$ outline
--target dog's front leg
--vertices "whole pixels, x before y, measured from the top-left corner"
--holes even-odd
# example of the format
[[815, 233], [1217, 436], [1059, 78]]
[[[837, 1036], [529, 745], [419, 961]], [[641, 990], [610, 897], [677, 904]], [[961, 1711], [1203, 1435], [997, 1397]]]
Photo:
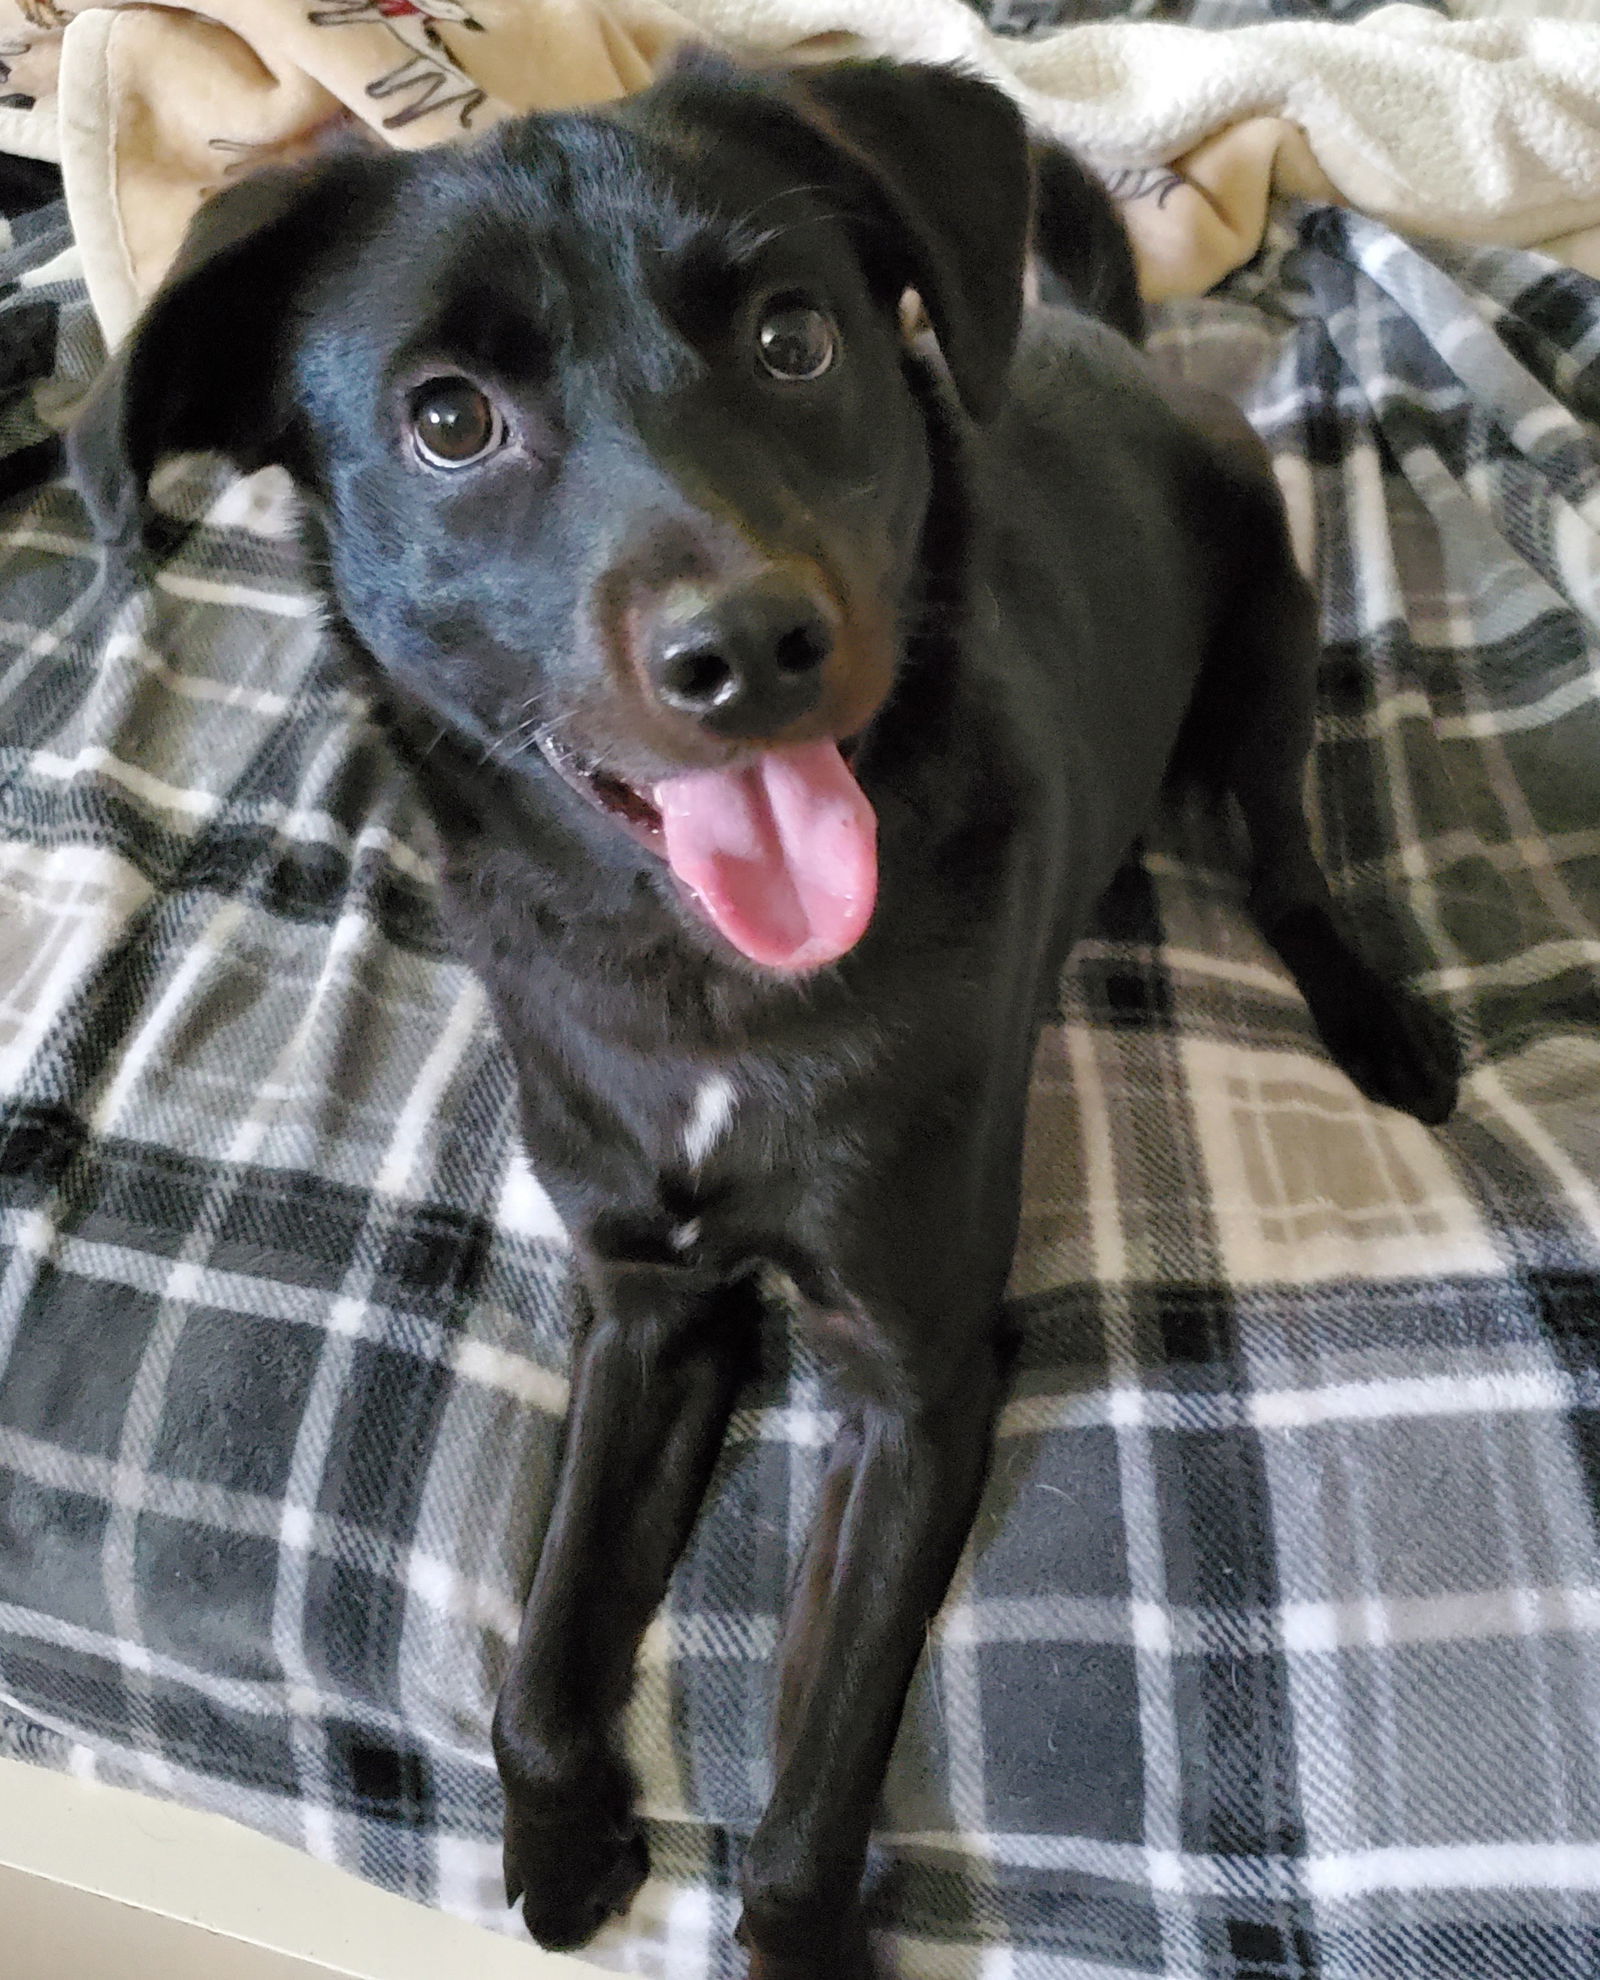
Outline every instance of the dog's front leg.
[[867, 1980], [872, 1971], [859, 1897], [869, 1833], [913, 1670], [970, 1528], [982, 1487], [999, 1387], [996, 1329], [986, 1328], [965, 1357], [941, 1358], [936, 1389], [853, 1406], [831, 1458], [817, 1520], [793, 1600], [783, 1647], [775, 1792], [746, 1852], [742, 1935], [749, 1949], [751, 1980]]
[[610, 1264], [587, 1271], [592, 1317], [578, 1348], [564, 1450], [554, 1503], [512, 1665], [495, 1710], [494, 1749], [506, 1795], [505, 1866], [508, 1902], [521, 1897], [529, 1933], [550, 1948], [578, 1946], [630, 1901], [649, 1866], [632, 1812], [633, 1783], [619, 1749], [619, 1726], [640, 1638], [663, 1595], [704, 1493], [754, 1333], [754, 1293], [745, 1285], [710, 1287], [679, 1267]]

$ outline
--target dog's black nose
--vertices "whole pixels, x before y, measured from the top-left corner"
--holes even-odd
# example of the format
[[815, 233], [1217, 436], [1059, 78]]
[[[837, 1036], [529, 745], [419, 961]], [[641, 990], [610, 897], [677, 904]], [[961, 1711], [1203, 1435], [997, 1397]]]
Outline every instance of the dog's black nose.
[[776, 734], [811, 711], [822, 697], [824, 665], [833, 647], [833, 629], [814, 597], [792, 580], [769, 578], [714, 594], [687, 585], [665, 604], [651, 632], [647, 661], [651, 681], [662, 703], [721, 735], [745, 738]]

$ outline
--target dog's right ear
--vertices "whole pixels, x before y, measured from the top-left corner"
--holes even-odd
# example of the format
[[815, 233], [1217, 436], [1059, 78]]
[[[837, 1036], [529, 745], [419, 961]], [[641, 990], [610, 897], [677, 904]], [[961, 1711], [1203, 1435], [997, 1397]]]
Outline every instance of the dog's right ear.
[[803, 191], [842, 193], [842, 210], [856, 225], [869, 268], [897, 305], [906, 289], [914, 290], [925, 308], [957, 393], [973, 418], [993, 417], [1003, 399], [1006, 373], [1020, 329], [1033, 188], [1028, 134], [1021, 112], [1004, 92], [974, 75], [950, 67], [876, 59], [750, 70], [722, 54], [691, 45], [682, 49], [649, 99], [701, 121], [712, 141], [725, 127], [768, 150], [803, 177]]
[[185, 451], [218, 450], [247, 472], [281, 459], [291, 418], [286, 364], [298, 293], [328, 242], [341, 206], [346, 207], [361, 163], [351, 156], [261, 171], [217, 193], [200, 208], [169, 274], [99, 378], [66, 436], [67, 465], [100, 539], [135, 547], [143, 537], [149, 479], [163, 456]]

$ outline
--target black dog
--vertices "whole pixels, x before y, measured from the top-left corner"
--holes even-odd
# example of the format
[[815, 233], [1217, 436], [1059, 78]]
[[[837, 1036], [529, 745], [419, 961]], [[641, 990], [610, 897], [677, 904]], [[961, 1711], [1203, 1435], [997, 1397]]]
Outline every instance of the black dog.
[[[774, 1794], [745, 1856], [743, 1937], [764, 1980], [858, 1980], [870, 1967], [858, 1887], [876, 1798], [914, 1664], [974, 1517], [1003, 1373], [1002, 1298], [1015, 1239], [1022, 1118], [1038, 1024], [1070, 945], [1154, 804], [1175, 749], [1241, 806], [1254, 849], [1253, 908], [1340, 1063], [1367, 1095], [1437, 1122], [1454, 1101], [1456, 1056], [1444, 1025], [1362, 963], [1338, 928], [1301, 811], [1317, 637], [1265, 455], [1230, 408], [1162, 384], [1125, 335], [1139, 321], [1129, 253], [1108, 204], [1070, 159], [1046, 159], [1038, 236], [1079, 308], [1021, 309], [1036, 174], [1020, 119], [1001, 94], [955, 73], [871, 63], [760, 77], [699, 57], [643, 96], [597, 113], [517, 121], [464, 151], [349, 157], [246, 183], [216, 200], [73, 436], [75, 472], [106, 536], [136, 537], [147, 475], [163, 451], [210, 446], [294, 472], [339, 634], [380, 681], [436, 814], [456, 935], [485, 982], [519, 1072], [528, 1147], [570, 1230], [588, 1301], [557, 1499], [494, 1732], [507, 1797], [506, 1880], [536, 1938], [570, 1947], [628, 1902], [646, 1868], [617, 1733], [635, 1651], [697, 1510], [756, 1331], [758, 1267], [787, 1273], [836, 1376], [844, 1421], [783, 1642]], [[912, 290], [933, 337], [910, 349], [899, 316]]]

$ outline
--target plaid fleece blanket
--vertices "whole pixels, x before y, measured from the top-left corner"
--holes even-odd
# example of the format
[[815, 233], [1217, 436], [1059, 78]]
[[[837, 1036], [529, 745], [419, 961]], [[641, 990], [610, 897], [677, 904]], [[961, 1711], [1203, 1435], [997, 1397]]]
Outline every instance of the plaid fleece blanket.
[[[1269, 438], [1326, 614], [1314, 815], [1335, 885], [1379, 952], [1453, 1012], [1471, 1056], [1461, 1113], [1439, 1134], [1364, 1104], [1322, 1056], [1300, 1002], [1247, 923], [1223, 825], [1177, 816], [1114, 885], [1039, 1050], [1014, 1298], [1026, 1341], [982, 1517], [918, 1678], [891, 1772], [871, 1901], [908, 1980], [1579, 1980], [1600, 1970], [1600, 451], [1600, 286], [1527, 254], [1409, 244], [1356, 215], [1299, 209], [1226, 293], [1164, 314], [1160, 360], [1232, 392]], [[143, 587], [96, 555], [73, 495], [39, 476], [48, 429], [98, 361], [58, 207], [16, 221], [0, 269], [0, 835], [0, 1750], [228, 1813], [398, 1891], [504, 1929], [488, 1719], [546, 1508], [563, 1402], [570, 1310], [561, 1233], [516, 1144], [511, 1076], [475, 985], [441, 939], [429, 829], [366, 709], [324, 653], [278, 483], [176, 462], [159, 485], [170, 549]], [[732, 1980], [737, 1853], [763, 1799], [776, 1627], [833, 1426], [820, 1373], [776, 1318], [670, 1600], [646, 1643], [631, 1720], [655, 1870], [633, 1913], [593, 1949], [602, 1963], [665, 1980]]]

